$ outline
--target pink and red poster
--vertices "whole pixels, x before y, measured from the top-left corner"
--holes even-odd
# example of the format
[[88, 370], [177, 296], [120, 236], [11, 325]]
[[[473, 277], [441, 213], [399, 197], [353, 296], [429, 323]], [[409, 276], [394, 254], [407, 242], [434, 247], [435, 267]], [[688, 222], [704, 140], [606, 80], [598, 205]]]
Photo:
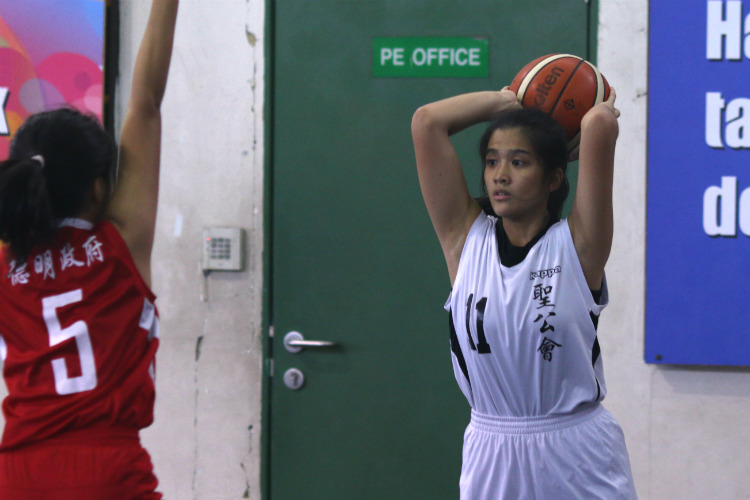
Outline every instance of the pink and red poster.
[[13, 134], [28, 116], [41, 111], [70, 106], [103, 119], [103, 76], [105, 9], [105, 0], [0, 0], [0, 159], [7, 158], [10, 141]]

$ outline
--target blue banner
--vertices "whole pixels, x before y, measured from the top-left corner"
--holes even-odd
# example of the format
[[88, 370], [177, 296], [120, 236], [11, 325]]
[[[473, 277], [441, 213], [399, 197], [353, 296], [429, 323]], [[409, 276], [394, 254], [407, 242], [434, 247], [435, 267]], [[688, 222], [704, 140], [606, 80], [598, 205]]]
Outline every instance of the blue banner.
[[647, 278], [645, 360], [649, 363], [704, 365], [750, 365], [750, 1], [650, 0], [648, 139]]

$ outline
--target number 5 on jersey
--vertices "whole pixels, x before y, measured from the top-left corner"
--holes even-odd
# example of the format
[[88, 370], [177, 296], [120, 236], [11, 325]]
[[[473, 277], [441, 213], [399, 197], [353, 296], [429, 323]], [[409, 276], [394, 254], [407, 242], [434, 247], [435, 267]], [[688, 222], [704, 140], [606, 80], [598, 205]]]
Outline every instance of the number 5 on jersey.
[[67, 395], [87, 391], [95, 388], [97, 384], [97, 378], [92, 346], [87, 325], [84, 321], [78, 321], [65, 328], [61, 327], [57, 313], [57, 309], [82, 301], [82, 289], [44, 298], [42, 301], [43, 317], [49, 333], [50, 347], [53, 347], [71, 338], [75, 338], [80, 359], [81, 375], [70, 378], [65, 360], [61, 357], [51, 360], [54, 375], [56, 391], [61, 395]]

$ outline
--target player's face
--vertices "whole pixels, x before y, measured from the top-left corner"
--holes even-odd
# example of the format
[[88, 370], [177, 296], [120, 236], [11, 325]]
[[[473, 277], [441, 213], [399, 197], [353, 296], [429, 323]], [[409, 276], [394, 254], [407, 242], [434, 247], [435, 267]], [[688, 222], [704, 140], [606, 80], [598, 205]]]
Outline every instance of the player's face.
[[498, 216], [511, 220], [520, 220], [534, 218], [547, 211], [547, 202], [551, 191], [555, 187], [546, 174], [530, 142], [520, 129], [501, 129], [495, 131], [490, 138], [485, 158], [484, 179], [490, 201], [494, 211]]

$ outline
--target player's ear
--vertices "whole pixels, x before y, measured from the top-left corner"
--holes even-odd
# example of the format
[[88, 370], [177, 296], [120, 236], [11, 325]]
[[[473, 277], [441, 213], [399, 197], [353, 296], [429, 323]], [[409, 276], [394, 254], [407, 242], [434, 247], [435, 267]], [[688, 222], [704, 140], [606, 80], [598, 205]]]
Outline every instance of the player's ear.
[[110, 195], [110, 190], [109, 183], [105, 179], [100, 177], [95, 180], [91, 190], [92, 202], [98, 207], [102, 207], [107, 201]]
[[558, 189], [561, 185], [563, 181], [565, 175], [562, 168], [556, 168], [550, 175], [550, 187], [549, 192], [553, 192]]

